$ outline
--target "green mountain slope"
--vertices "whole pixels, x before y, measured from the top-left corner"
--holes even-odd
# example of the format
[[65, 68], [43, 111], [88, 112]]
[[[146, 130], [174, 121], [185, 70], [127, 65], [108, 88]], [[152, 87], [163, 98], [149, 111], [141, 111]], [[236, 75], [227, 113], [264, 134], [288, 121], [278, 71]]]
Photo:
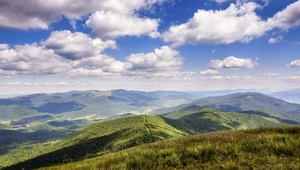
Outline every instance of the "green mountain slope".
[[[0, 158], [2, 153], [13, 152], [17, 151], [20, 145], [21, 149], [23, 144], [32, 146], [30, 143], [46, 142], [43, 140], [37, 140], [31, 137], [35, 136], [36, 132], [43, 131], [43, 136], [50, 140], [57, 140], [57, 137], [64, 138], [79, 131], [92, 124], [111, 119], [139, 114], [146, 114], [150, 112], [154, 109], [166, 106], [173, 106], [192, 101], [196, 98], [192, 95], [184, 92], [162, 91], [147, 92], [137, 91], [118, 90], [104, 91], [91, 90], [87, 91], [73, 91], [61, 93], [27, 95], [9, 98], [0, 98], [0, 129], [5, 129], [14, 130], [11, 132], [18, 135], [13, 137], [7, 133], [1, 133], [1, 137], [0, 142], [6, 144], [0, 145]], [[49, 135], [52, 139], [46, 137], [47, 133], [52, 134], [57, 133], [61, 135]]]
[[59, 115], [61, 117], [75, 118], [89, 115], [93, 115], [95, 117], [107, 117], [129, 112], [137, 112], [144, 111], [148, 108], [156, 108], [164, 106], [173, 106], [194, 100], [196, 97], [188, 93], [181, 92], [163, 91], [149, 92], [120, 90], [104, 91], [91, 90], [89, 91], [74, 91], [62, 93], [44, 94], [37, 94], [4, 99], [0, 99], [0, 109], [2, 110], [0, 113], [0, 121], [17, 120], [30, 117], [31, 116], [35, 116], [40, 113], [49, 114], [55, 116]]
[[199, 106], [206, 106], [219, 109], [223, 111], [236, 112], [244, 112], [248, 114], [255, 114], [273, 118], [286, 119], [294, 121], [300, 121], [300, 105], [298, 104], [291, 103], [259, 93], [247, 92], [249, 93], [237, 93], [228, 95], [211, 97], [203, 98], [187, 104], [180, 105], [176, 107], [163, 109], [158, 110], [157, 112], [162, 113], [168, 113], [180, 110], [187, 107], [196, 105]]
[[105, 170], [126, 169], [155, 169], [159, 170], [186, 169], [270, 169], [274, 170], [289, 169], [300, 169], [300, 127], [285, 127], [287, 128], [260, 129], [236, 131], [225, 131], [205, 134], [177, 139], [167, 140], [141, 146], [105, 155], [99, 157], [63, 165], [45, 168], [40, 168], [43, 170], [64, 170], [107, 169]]
[[123, 149], [145, 143], [153, 142], [174, 137], [178, 137], [186, 135], [186, 133], [180, 131], [167, 124], [162, 118], [155, 116], [137, 116], [133, 117], [130, 117], [107, 121], [95, 124], [83, 130], [77, 134], [45, 148], [41, 151], [41, 147], [33, 153], [39, 152], [40, 156], [33, 158], [28, 155], [27, 161], [14, 165], [6, 169], [32, 169], [41, 167], [81, 160], [110, 152], [114, 152]]
[[239, 129], [244, 129], [264, 127], [273, 127], [285, 125], [285, 124], [275, 119], [253, 114], [249, 114], [232, 112], [226, 112], [211, 108], [207, 107], [195, 106], [191, 106], [180, 110], [164, 115], [166, 121], [171, 125], [176, 128], [187, 132], [190, 134], [194, 134], [207, 132], [211, 132], [220, 130]]

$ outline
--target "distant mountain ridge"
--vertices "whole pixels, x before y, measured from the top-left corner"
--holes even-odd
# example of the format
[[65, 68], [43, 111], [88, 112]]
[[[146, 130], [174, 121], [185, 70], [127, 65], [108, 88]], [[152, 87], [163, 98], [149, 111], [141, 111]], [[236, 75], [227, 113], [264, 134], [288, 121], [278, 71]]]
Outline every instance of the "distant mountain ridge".
[[159, 114], [177, 111], [184, 108], [195, 105], [200, 106], [205, 106], [218, 109], [225, 111], [240, 112], [246, 112], [250, 113], [250, 112], [258, 114], [265, 114], [265, 116], [274, 117], [282, 119], [286, 119], [300, 122], [300, 104], [290, 103], [283, 100], [272, 97], [264, 94], [252, 92], [248, 92], [244, 93], [236, 93], [222, 96], [218, 96], [210, 97], [199, 99], [189, 103], [180, 105], [175, 107], [160, 109], [156, 110], [156, 113], [161, 113]]
[[87, 116], [97, 118], [101, 117], [104, 118], [119, 115], [125, 113], [146, 113], [153, 109], [166, 106], [173, 106], [191, 101], [197, 98], [191, 94], [182, 92], [164, 91], [145, 92], [139, 91], [128, 91], [120, 89], [119, 90], [105, 91], [90, 90], [88, 91], [72, 91], [63, 93], [43, 94], [37, 94], [21, 96], [4, 99], [0, 99], [0, 121], [16, 121], [46, 114], [55, 118], [60, 116], [60, 119], [73, 119]]
[[297, 103], [300, 104], [300, 88], [296, 89], [294, 89], [290, 90], [277, 92], [269, 94], [271, 95], [271, 96], [283, 99], [289, 102]]
[[[128, 91], [124, 90], [115, 90], [113, 91], [86, 91], [80, 92], [74, 91], [66, 93], [48, 94], [40, 94], [0, 100], [0, 107], [20, 112], [21, 117], [17, 115], [9, 124], [16, 126], [12, 130], [5, 120], [0, 123], [0, 139], [6, 144], [0, 148], [0, 161], [8, 163], [2, 165], [10, 165], [20, 163], [11, 169], [18, 167], [37, 168], [41, 165], [45, 166], [77, 161], [145, 143], [176, 137], [223, 130], [274, 127], [290, 125], [299, 125], [300, 104], [291, 103], [263, 94], [254, 92], [238, 93], [220, 96], [209, 97], [193, 100], [194, 96], [188, 93], [159, 91], [153, 92]], [[155, 116], [145, 115], [136, 116], [133, 111], [141, 112], [145, 109], [176, 105], [175, 103], [186, 103], [172, 107], [155, 110], [165, 114]], [[19, 158], [16, 160], [10, 160], [12, 155]], [[122, 114], [115, 114], [122, 109]], [[17, 112], [12, 112], [12, 117]], [[143, 113], [151, 113], [151, 110]], [[89, 125], [90, 127], [80, 130]], [[59, 141], [66, 136], [69, 137]], [[103, 110], [106, 114], [101, 114]], [[21, 127], [25, 124], [26, 128]]]

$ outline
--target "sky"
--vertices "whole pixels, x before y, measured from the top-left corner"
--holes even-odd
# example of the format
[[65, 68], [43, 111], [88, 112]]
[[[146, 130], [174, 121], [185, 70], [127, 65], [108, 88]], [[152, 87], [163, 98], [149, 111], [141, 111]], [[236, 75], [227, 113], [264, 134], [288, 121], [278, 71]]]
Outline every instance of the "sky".
[[60, 92], [75, 90], [100, 90], [121, 89], [151, 91], [156, 90], [195, 91], [245, 89], [265, 89], [271, 91], [300, 88], [300, 0], [83, 0], [0, 0], [0, 94], [18, 94]]

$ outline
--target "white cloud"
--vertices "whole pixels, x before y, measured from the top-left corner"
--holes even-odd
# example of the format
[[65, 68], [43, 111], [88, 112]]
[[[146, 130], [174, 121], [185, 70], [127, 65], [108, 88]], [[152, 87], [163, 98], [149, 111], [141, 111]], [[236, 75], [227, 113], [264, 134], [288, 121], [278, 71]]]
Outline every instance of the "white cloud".
[[268, 23], [274, 27], [281, 28], [279, 29], [287, 30], [292, 27], [300, 25], [300, 1], [297, 1], [287, 6], [286, 9], [283, 10], [275, 14], [272, 18], [268, 19]]
[[181, 57], [178, 51], [174, 50], [167, 46], [164, 46], [159, 49], [155, 49], [154, 52], [148, 53], [141, 53], [133, 54], [127, 57], [126, 58], [126, 64], [128, 68], [126, 69], [134, 71], [139, 70], [146, 70], [150, 72], [162, 71], [177, 70], [182, 66], [183, 62], [183, 57]]
[[50, 24], [59, 20], [60, 20], [62, 15], [66, 16], [70, 19], [78, 19], [87, 14], [94, 11], [98, 8], [100, 8], [100, 5], [97, 5], [96, 1], [92, 0], [88, 0], [89, 2], [66, 0], [37, 1], [35, 0], [24, 0], [20, 1], [16, 0], [2, 0], [0, 4], [0, 26], [2, 27], [27, 30], [30, 29], [48, 29]]
[[268, 43], [271, 44], [277, 43], [281, 41], [282, 41], [283, 37], [282, 36], [278, 36], [274, 38], [273, 37], [268, 40]]
[[[210, 44], [230, 44], [235, 42], [248, 43], [254, 39], [262, 36], [276, 28], [286, 31], [293, 27], [300, 26], [300, 1], [297, 1], [287, 6], [284, 10], [277, 12], [274, 16], [264, 20], [256, 12], [256, 10], [261, 9], [268, 5], [269, 1], [267, 0], [256, 1], [248, 0], [237, 0], [235, 4], [231, 3], [227, 9], [223, 10], [207, 10], [199, 9], [194, 15], [194, 16], [185, 23], [178, 25], [171, 26], [168, 31], [164, 32], [162, 35], [164, 41], [170, 43], [175, 47], [187, 44], [207, 43]], [[282, 40], [284, 36], [278, 36], [267, 41], [271, 44]], [[216, 0], [216, 2], [221, 3], [225, 2], [227, 0]], [[257, 4], [261, 2], [264, 4]]]
[[215, 0], [215, 2], [220, 3], [220, 4], [228, 1], [229, 0]]
[[0, 74], [8, 75], [23, 74], [32, 74], [36, 75], [43, 74], [54, 74], [63, 72], [71, 68], [71, 64], [65, 61], [65, 60], [54, 54], [52, 50], [45, 49], [35, 43], [33, 44], [28, 44], [20, 46], [21, 45], [17, 45], [11, 50], [7, 45], [7, 48], [2, 48], [0, 51]]
[[69, 71], [69, 75], [74, 77], [85, 76], [118, 77], [123, 76], [127, 77], [152, 78], [167, 78], [178, 79], [191, 78], [196, 73], [192, 72], [180, 72], [179, 70], [183, 63], [183, 57], [181, 57], [178, 51], [174, 50], [167, 46], [163, 46], [160, 48], [156, 48], [153, 52], [147, 53], [141, 53], [131, 54], [130, 56], [126, 57], [124, 62], [119, 61], [109, 56], [103, 55], [99, 55], [88, 58], [83, 59], [76, 62], [74, 69]]
[[86, 21], [86, 25], [91, 28], [92, 28], [92, 34], [98, 37], [104, 38], [113, 39], [123, 36], [137, 36], [151, 34], [151, 36], [156, 36], [158, 35], [153, 35], [154, 33], [152, 32], [157, 32], [157, 29], [159, 24], [159, 20], [146, 18], [140, 18], [137, 16], [133, 14], [127, 15], [128, 14], [123, 14], [112, 12], [111, 11], [107, 12], [101, 11], [102, 12], [97, 11], [89, 17], [90, 18]]
[[206, 70], [200, 71], [200, 74], [203, 75], [212, 75], [219, 74], [219, 71], [210, 69]]
[[[258, 2], [256, 3], [261, 2], [262, 2], [264, 6], [268, 6], [269, 2], [269, 0], [237, 0], [235, 1], [238, 3], [254, 2]], [[232, 2], [236, 0], [234, 0], [211, 0], [214, 1], [220, 4], [230, 1], [232, 1]]]
[[300, 60], [293, 60], [295, 61], [291, 61], [290, 64], [287, 65], [290, 67], [300, 67]]
[[221, 76], [214, 76], [210, 78], [213, 80], [223, 79], [225, 77]]
[[213, 44], [228, 44], [236, 42], [241, 42], [246, 43], [254, 39], [263, 35], [266, 31], [270, 30], [266, 22], [262, 20], [260, 16], [255, 13], [255, 10], [261, 8], [261, 6], [253, 2], [249, 2], [247, 3], [243, 3], [231, 4], [227, 9], [223, 10], [205, 10], [199, 9], [194, 15], [188, 22], [180, 25], [171, 26], [168, 31], [163, 33], [163, 38], [165, 42], [170, 42], [174, 46], [179, 46], [185, 44], [210, 43]]
[[[158, 25], [158, 21], [145, 18], [140, 18], [134, 14], [140, 10], [148, 10], [155, 4], [163, 3], [166, 0], [87, 0], [83, 1], [77, 0], [49, 0], [45, 1], [35, 0], [1, 0], [0, 5], [0, 27], [18, 29], [26, 30], [31, 29], [49, 29], [49, 25], [60, 20], [64, 16], [71, 21], [70, 24], [75, 28], [76, 24], [76, 20], [81, 20], [92, 13], [92, 18], [89, 19], [88, 26], [92, 27], [95, 33], [100, 33], [101, 31], [112, 34], [107, 28], [99, 26], [96, 22], [103, 21], [109, 21], [111, 31], [114, 32], [119, 26], [114, 27], [114, 23], [110, 19], [117, 19], [117, 22], [121, 21], [121, 23], [115, 23], [116, 24], [123, 24], [124, 27], [131, 28], [131, 32], [127, 35], [137, 35], [137, 32], [142, 32], [139, 30], [134, 33], [135, 28], [130, 25], [132, 21], [137, 21], [151, 27], [154, 32], [157, 28], [152, 27]], [[97, 21], [99, 13], [110, 14], [101, 16], [107, 18]], [[127, 32], [123, 30], [120, 36], [126, 34]], [[127, 25], [127, 21], [129, 21], [129, 25]], [[106, 24], [100, 23], [104, 25]]]
[[281, 77], [283, 78], [281, 79], [289, 82], [292, 83], [297, 83], [298, 86], [300, 82], [300, 76], [296, 75], [294, 76]]
[[0, 50], [5, 50], [9, 48], [9, 45], [7, 44], [0, 44]]
[[[105, 55], [98, 55], [88, 58], [87, 58], [77, 61], [75, 68], [79, 68], [83, 68], [86, 70], [92, 70], [99, 73], [101, 72], [105, 73], [114, 73], [123, 72], [124, 70], [124, 63], [119, 61], [118, 61], [112, 57]], [[81, 69], [81, 70], [82, 72], [83, 70]], [[80, 69], [78, 70], [80, 71]], [[96, 71], [97, 70], [99, 71]]]
[[209, 63], [210, 68], [214, 69], [227, 68], [253, 68], [257, 66], [258, 64], [258, 63], [249, 58], [237, 58], [233, 56], [229, 56], [231, 57], [228, 57], [223, 60], [211, 60], [210, 65]]
[[77, 28], [77, 22], [74, 20], [69, 20], [70, 25], [72, 26], [73, 30], [76, 30]]
[[93, 76], [96, 77], [109, 78], [107, 77], [113, 78], [111, 73], [105, 72], [101, 69], [92, 69], [80, 68], [76, 68], [78, 69], [73, 69], [68, 72], [68, 75], [72, 77], [89, 77]]
[[56, 31], [51, 34], [49, 38], [40, 45], [36, 44], [17, 45], [11, 48], [6, 44], [0, 44], [0, 74], [7, 76], [20, 75], [43, 75], [56, 74], [74, 77], [81, 77], [92, 76], [104, 78], [133, 77], [131, 78], [156, 78], [187, 79], [191, 79], [195, 72], [181, 72], [180, 69], [183, 64], [184, 59], [179, 52], [167, 46], [163, 46], [154, 50], [153, 52], [132, 54], [125, 58], [125, 61], [120, 61], [110, 56], [102, 54], [101, 53], [105, 48], [114, 47], [115, 45], [114, 41], [102, 41], [99, 39], [91, 39], [86, 34], [80, 33], [72, 33], [69, 31]]
[[103, 40], [97, 38], [95, 39], [90, 38], [89, 36], [83, 33], [79, 32], [71, 33], [70, 31], [66, 30], [64, 31], [56, 31], [52, 32], [50, 36], [46, 41], [42, 42], [42, 44], [46, 46], [45, 47], [49, 49], [53, 49], [55, 53], [63, 57], [71, 60], [75, 60], [79, 59], [93, 56], [99, 54], [104, 50], [108, 48], [116, 48], [116, 42], [112, 40], [102, 41]]
[[149, 33], [149, 36], [154, 39], [157, 38], [161, 38], [161, 36], [160, 32], [156, 31]]
[[190, 72], [186, 71], [182, 72], [174, 70], [175, 71], [170, 71], [150, 72], [137, 71], [135, 72], [126, 72], [124, 73], [126, 77], [127, 76], [136, 78], [159, 79], [164, 79], [181, 80], [193, 80], [196, 73], [194, 72]]
[[214, 76], [209, 79], [214, 80], [232, 80], [239, 81], [253, 79], [253, 77], [251, 76]]

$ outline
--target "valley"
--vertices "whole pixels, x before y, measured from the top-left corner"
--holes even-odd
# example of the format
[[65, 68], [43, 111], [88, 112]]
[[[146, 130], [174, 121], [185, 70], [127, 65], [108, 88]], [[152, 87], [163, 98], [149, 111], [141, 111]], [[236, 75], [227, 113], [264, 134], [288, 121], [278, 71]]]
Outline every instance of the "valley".
[[[116, 90], [108, 92], [90, 91], [60, 93], [62, 94], [48, 94], [32, 95], [0, 100], [1, 106], [14, 114], [2, 118], [0, 133], [0, 166], [4, 169], [34, 169], [87, 160], [91, 158], [102, 156], [148, 143], [154, 143], [168, 139], [180, 140], [189, 136], [227, 130], [231, 131], [248, 129], [271, 128], [300, 125], [299, 118], [300, 105], [284, 101], [264, 94], [251, 92], [230, 94], [197, 99], [197, 96], [186, 92], [149, 92]], [[29, 112], [20, 112], [11, 108], [26, 108]], [[165, 166], [165, 162], [158, 167]], [[147, 113], [143, 110], [152, 110]]]

